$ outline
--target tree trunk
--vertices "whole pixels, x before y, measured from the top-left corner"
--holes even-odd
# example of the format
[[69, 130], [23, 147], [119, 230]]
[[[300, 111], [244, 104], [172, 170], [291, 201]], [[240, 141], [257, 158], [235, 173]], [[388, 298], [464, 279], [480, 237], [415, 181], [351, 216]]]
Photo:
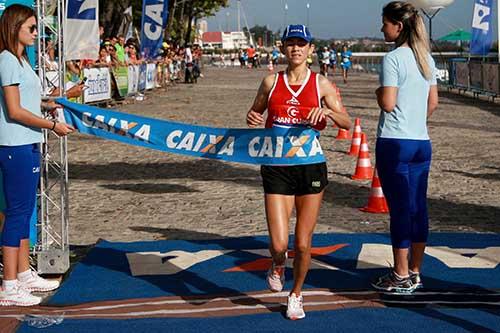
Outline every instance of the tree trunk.
[[186, 43], [191, 43], [192, 24], [193, 18], [194, 20], [193, 10], [193, 6], [192, 1], [188, 7], [188, 11], [186, 16], [188, 17], [188, 23], [186, 35], [185, 34], [185, 39]]
[[111, 0], [100, 0], [99, 4], [101, 20], [100, 24], [102, 24], [105, 28], [104, 37], [112, 37], [117, 35], [123, 18], [123, 13], [130, 5], [130, 0], [115, 1]]
[[172, 0], [174, 1], [169, 2], [169, 11], [167, 25], [166, 29], [164, 34], [165, 40], [169, 40], [171, 35], [171, 31], [173, 26], [173, 22], [175, 21], [175, 15], [177, 4], [177, 0]]

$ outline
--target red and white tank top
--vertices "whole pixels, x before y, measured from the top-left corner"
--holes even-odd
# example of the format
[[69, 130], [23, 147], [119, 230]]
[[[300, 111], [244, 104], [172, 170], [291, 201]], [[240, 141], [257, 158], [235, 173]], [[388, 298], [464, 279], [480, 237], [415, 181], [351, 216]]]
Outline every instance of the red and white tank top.
[[[265, 128], [278, 127], [282, 127], [286, 128], [293, 127], [310, 127], [307, 117], [312, 108], [321, 107], [321, 99], [319, 91], [319, 76], [315, 73], [308, 69], [306, 77], [301, 85], [289, 85], [286, 72], [282, 71], [276, 74], [274, 84], [269, 95], [268, 102], [268, 115]], [[326, 126], [326, 119], [313, 127], [318, 130], [323, 130]]]

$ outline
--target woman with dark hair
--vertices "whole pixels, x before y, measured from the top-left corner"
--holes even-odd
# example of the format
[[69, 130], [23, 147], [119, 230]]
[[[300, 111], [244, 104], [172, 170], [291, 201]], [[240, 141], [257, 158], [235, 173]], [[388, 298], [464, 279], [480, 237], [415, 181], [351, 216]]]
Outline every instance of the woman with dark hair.
[[376, 164], [383, 191], [387, 199], [390, 212], [390, 228], [394, 259], [394, 267], [389, 273], [375, 280], [372, 285], [379, 290], [401, 292], [411, 292], [422, 286], [420, 271], [428, 235], [427, 189], [432, 150], [427, 130], [427, 119], [434, 111], [438, 104], [438, 96], [435, 65], [430, 53], [428, 38], [422, 18], [412, 4], [395, 0], [383, 8], [383, 25], [381, 30], [386, 41], [395, 43], [396, 48], [384, 56], [380, 81], [381, 85], [376, 91], [377, 100], [381, 109], [378, 127], [376, 149]]
[[74, 130], [70, 125], [42, 118], [41, 106], [50, 109], [56, 107], [54, 103], [41, 105], [40, 89], [40, 81], [28, 62], [26, 52], [26, 47], [34, 44], [37, 34], [37, 23], [34, 12], [31, 8], [17, 4], [7, 7], [0, 20], [0, 168], [3, 179], [3, 189], [6, 203], [4, 228], [2, 233], [3, 261], [4, 270], [2, 288], [0, 292], [0, 306], [29, 306], [39, 304], [42, 298], [30, 294], [34, 291], [49, 291], [57, 288], [60, 283], [41, 278], [29, 268], [29, 222], [35, 206], [37, 188], [40, 175], [40, 155], [39, 144], [42, 139], [42, 128], [49, 129], [61, 136], [66, 135]]
[[[286, 316], [292, 320], [305, 318], [301, 291], [310, 265], [312, 236], [316, 225], [325, 188], [328, 183], [326, 162], [321, 163], [286, 166], [276, 166], [262, 165], [261, 170], [265, 195], [265, 208], [270, 240], [270, 250], [272, 257], [272, 265], [268, 271], [266, 280], [270, 291], [279, 292], [284, 288], [289, 231], [289, 221], [295, 206], [296, 217], [293, 271], [294, 281], [288, 299]], [[303, 25], [289, 25], [283, 33], [281, 51], [289, 62], [285, 71], [266, 76], [262, 82], [246, 120], [249, 127], [255, 127], [265, 124], [265, 128], [313, 128], [320, 130], [325, 128], [328, 118], [342, 128], [349, 129], [351, 122], [348, 114], [342, 111], [342, 106], [330, 81], [325, 77], [312, 72], [307, 65], [307, 59], [313, 50], [311, 43], [312, 37], [308, 29]], [[267, 110], [267, 122], [264, 122], [263, 113]]]

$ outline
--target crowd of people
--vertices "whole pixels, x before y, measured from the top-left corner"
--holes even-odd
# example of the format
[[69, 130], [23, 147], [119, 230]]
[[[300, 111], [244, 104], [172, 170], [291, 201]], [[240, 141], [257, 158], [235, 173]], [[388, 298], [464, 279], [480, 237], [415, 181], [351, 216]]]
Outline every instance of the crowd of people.
[[[188, 83], [195, 83], [197, 78], [201, 76], [201, 63], [202, 51], [200, 47], [191, 45], [181, 46], [173, 42], [163, 42], [161, 47], [153, 59], [147, 59], [141, 55], [139, 41], [135, 38], [126, 39], [121, 35], [109, 37], [103, 37], [100, 42], [100, 47], [97, 59], [87, 59], [66, 61], [66, 75], [65, 80], [67, 89], [73, 87], [80, 86], [79, 91], [81, 96], [81, 91], [84, 86], [82, 71], [85, 68], [99, 68], [106, 67], [112, 70], [118, 67], [141, 65], [147, 63], [154, 63], [158, 65], [157, 78], [158, 85], [161, 86], [181, 81]], [[46, 71], [58, 71], [59, 67], [57, 59], [58, 51], [52, 40], [48, 39], [46, 43], [45, 66]], [[116, 93], [116, 82], [112, 81], [112, 89], [115, 93], [113, 97], [119, 97]], [[68, 97], [74, 97], [78, 94], [75, 87], [73, 91]], [[104, 30], [102, 26], [100, 30], [102, 35]]]
[[[432, 150], [427, 130], [427, 119], [437, 107], [436, 69], [431, 56], [423, 19], [412, 4], [394, 0], [383, 8], [382, 32], [386, 41], [395, 43], [396, 48], [384, 57], [380, 86], [374, 94], [381, 111], [377, 132], [376, 164], [390, 210], [391, 236], [395, 265], [389, 272], [373, 280], [372, 287], [385, 292], [411, 293], [422, 286], [420, 274], [428, 233], [427, 186]], [[32, 306], [42, 301], [31, 292], [55, 290], [60, 284], [41, 277], [29, 267], [29, 221], [34, 207], [40, 169], [39, 145], [42, 139], [42, 129], [53, 131], [62, 137], [75, 131], [71, 126], [42, 117], [41, 108], [52, 110], [58, 105], [41, 101], [39, 79], [27, 61], [26, 47], [34, 44], [37, 35], [36, 14], [32, 9], [21, 5], [12, 5], [7, 8], [0, 20], [0, 166], [6, 203], [2, 242], [4, 273], [0, 297], [0, 305]], [[292, 320], [304, 318], [302, 289], [310, 265], [312, 240], [328, 178], [327, 164], [323, 163], [286, 166], [261, 165], [266, 215], [272, 260], [266, 279], [269, 289], [274, 292], [283, 291], [288, 247], [289, 220], [295, 207], [297, 220], [295, 231], [293, 274], [293, 286], [288, 296], [286, 316]], [[352, 124], [327, 76], [314, 73], [309, 67], [313, 50], [312, 37], [306, 26], [290, 25], [283, 32], [280, 49], [288, 64], [283, 71], [267, 75], [262, 82], [246, 118], [248, 126], [288, 130], [292, 128], [323, 130], [329, 121], [347, 130]], [[98, 61], [84, 60], [68, 64], [69, 74], [79, 78], [78, 72], [86, 66], [122, 66], [139, 64], [143, 61], [136, 41], [119, 37], [103, 39]], [[202, 50], [165, 43], [155, 62], [166, 64], [169, 81], [179, 79], [182, 70], [185, 82], [195, 82]], [[319, 50], [323, 75], [340, 61], [346, 83], [352, 54], [344, 45], [337, 60], [338, 50], [334, 47]], [[260, 55], [252, 47], [230, 57], [231, 62], [238, 56], [242, 66], [258, 68]], [[45, 65], [54, 71], [56, 51], [53, 47], [47, 47], [48, 59]], [[274, 62], [279, 57], [274, 51], [267, 56]]]

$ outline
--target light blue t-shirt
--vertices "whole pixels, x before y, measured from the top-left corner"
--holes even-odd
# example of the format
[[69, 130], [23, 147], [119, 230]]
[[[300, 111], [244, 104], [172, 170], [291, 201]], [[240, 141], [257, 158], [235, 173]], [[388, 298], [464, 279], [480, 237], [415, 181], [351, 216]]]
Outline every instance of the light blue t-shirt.
[[11, 146], [15, 146], [42, 142], [42, 133], [41, 129], [28, 127], [10, 119], [7, 111], [3, 87], [17, 84], [19, 88], [21, 107], [40, 117], [41, 117], [41, 91], [39, 78], [26, 60], [22, 60], [22, 66], [17, 57], [8, 51], [4, 50], [0, 55], [0, 94], [0, 145]]
[[434, 61], [430, 55], [428, 58], [432, 74], [432, 78], [428, 80], [422, 75], [418, 67], [413, 51], [408, 47], [399, 47], [384, 56], [382, 66], [382, 71], [380, 75], [380, 82], [383, 87], [398, 87], [396, 106], [394, 110], [390, 112], [381, 111], [378, 125], [377, 136], [383, 138], [407, 139], [422, 140], [429, 140], [427, 129], [427, 109], [430, 86], [437, 84], [436, 77], [437, 72]]

